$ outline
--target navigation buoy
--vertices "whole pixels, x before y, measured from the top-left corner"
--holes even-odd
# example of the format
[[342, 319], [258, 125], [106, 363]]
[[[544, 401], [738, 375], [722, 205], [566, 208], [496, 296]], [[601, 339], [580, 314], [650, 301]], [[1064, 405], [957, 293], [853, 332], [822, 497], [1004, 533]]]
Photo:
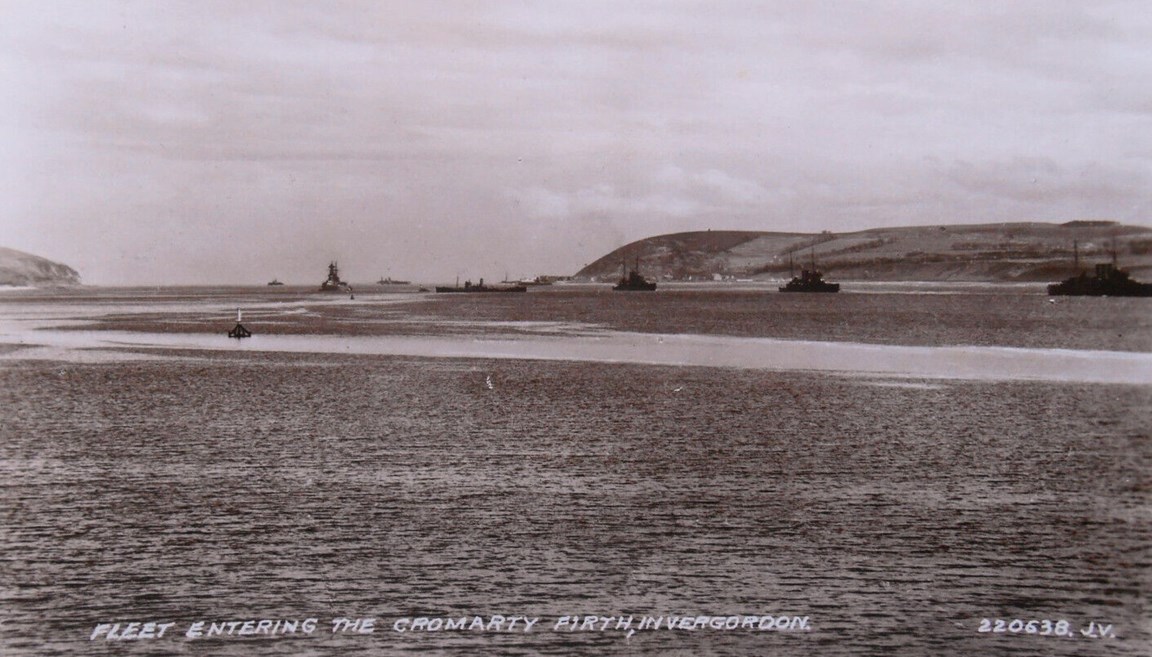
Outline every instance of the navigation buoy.
[[237, 339], [248, 338], [252, 336], [252, 333], [245, 327], [241, 324], [242, 315], [241, 310], [237, 308], [237, 323], [235, 327], [228, 332], [228, 337]]

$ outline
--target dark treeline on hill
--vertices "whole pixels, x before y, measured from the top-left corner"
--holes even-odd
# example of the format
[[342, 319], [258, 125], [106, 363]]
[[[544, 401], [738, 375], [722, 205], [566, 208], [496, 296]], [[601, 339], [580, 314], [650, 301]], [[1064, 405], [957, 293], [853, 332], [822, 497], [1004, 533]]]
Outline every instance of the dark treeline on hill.
[[1138, 278], [1148, 279], [1152, 273], [1152, 228], [1124, 225], [1107, 221], [1075, 221], [1062, 224], [1042, 223], [1011, 223], [884, 228], [848, 233], [795, 233], [711, 230], [655, 236], [628, 244], [593, 262], [576, 274], [577, 279], [606, 281], [619, 278], [625, 260], [630, 269], [638, 262], [643, 276], [665, 280], [779, 279], [788, 277], [790, 269], [816, 268], [839, 280], [918, 281], [1055, 281], [1073, 275], [1075, 251], [1079, 254], [1081, 268], [1116, 259], [1118, 264]]

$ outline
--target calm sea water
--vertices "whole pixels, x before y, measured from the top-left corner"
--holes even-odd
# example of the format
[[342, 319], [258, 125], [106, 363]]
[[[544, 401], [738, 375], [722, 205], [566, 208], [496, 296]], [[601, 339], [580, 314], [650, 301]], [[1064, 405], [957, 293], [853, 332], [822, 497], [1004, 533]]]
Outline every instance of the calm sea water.
[[[1152, 333], [1146, 300], [1069, 300], [1057, 304], [1017, 289], [975, 288], [916, 295], [914, 288], [812, 297], [708, 289], [619, 296], [592, 290], [552, 290], [490, 299], [358, 293], [356, 299], [318, 299], [301, 291], [106, 290], [0, 296], [0, 569], [0, 652], [7, 654], [285, 654], [1144, 655], [1150, 647], [1152, 571], [1152, 385], [1091, 382], [1090, 366], [1062, 377], [1034, 363], [1075, 362], [1084, 349], [1144, 366]], [[895, 358], [901, 345], [925, 348], [926, 374], [877, 373], [850, 348], [837, 371], [806, 371], [802, 363], [707, 367], [716, 355], [755, 349], [750, 338], [874, 344], [892, 348], [870, 358]], [[806, 617], [809, 630], [553, 630], [559, 618], [641, 616]], [[599, 339], [626, 340], [652, 347], [689, 335], [716, 341], [709, 354], [687, 349], [689, 366], [646, 364], [616, 348], [557, 362], [506, 354], [482, 357], [494, 343], [544, 344], [558, 353]], [[532, 632], [396, 632], [417, 617], [490, 620], [492, 615], [540, 617]], [[188, 638], [193, 622], [318, 619], [314, 633]], [[1026, 381], [994, 367], [954, 376], [943, 348], [974, 344], [971, 359], [986, 360], [1002, 346], [1023, 350]], [[160, 640], [89, 640], [99, 624], [175, 623]], [[471, 351], [389, 355], [398, 338], [435, 338]], [[258, 349], [225, 339], [238, 307], [264, 346]], [[372, 634], [331, 633], [332, 618], [375, 618]], [[51, 322], [70, 330], [32, 331]]]

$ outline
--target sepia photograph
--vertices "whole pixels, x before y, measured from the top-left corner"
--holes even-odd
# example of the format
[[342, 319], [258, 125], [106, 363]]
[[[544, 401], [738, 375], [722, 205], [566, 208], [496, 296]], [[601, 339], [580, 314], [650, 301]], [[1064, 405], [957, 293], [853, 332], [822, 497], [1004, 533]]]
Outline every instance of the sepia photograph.
[[1152, 653], [1152, 15], [1140, 1], [698, 0], [466, 0], [0, 0], [0, 655], [188, 655], [907, 656], [1141, 657]]

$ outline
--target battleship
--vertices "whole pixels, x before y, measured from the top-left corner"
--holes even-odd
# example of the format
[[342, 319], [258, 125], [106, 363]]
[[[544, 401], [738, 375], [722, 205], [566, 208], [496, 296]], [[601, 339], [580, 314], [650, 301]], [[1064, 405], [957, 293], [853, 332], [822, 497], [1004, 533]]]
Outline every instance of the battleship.
[[655, 291], [657, 287], [657, 283], [649, 281], [640, 274], [638, 270], [639, 266], [639, 259], [637, 258], [635, 266], [632, 270], [628, 271], [625, 263], [622, 262], [622, 271], [627, 271], [622, 276], [618, 284], [611, 288], [615, 291]]
[[790, 274], [791, 279], [786, 285], [778, 288], [780, 292], [802, 292], [825, 293], [836, 293], [840, 291], [840, 285], [836, 283], [830, 283], [823, 280], [822, 273], [815, 268], [815, 261], [813, 256], [811, 269], [802, 269], [800, 277], [792, 276], [792, 258], [790, 252], [789, 257]]
[[398, 280], [394, 280], [390, 278], [381, 277], [376, 283], [378, 285], [407, 285], [411, 284], [411, 281]]
[[1085, 270], [1061, 282], [1048, 285], [1047, 291], [1049, 296], [1102, 296], [1125, 297], [1152, 297], [1152, 284], [1139, 282], [1131, 279], [1128, 272], [1117, 267], [1112, 263], [1095, 264], [1094, 274], [1090, 277]]
[[839, 292], [841, 286], [837, 283], [830, 283], [823, 280], [821, 272], [814, 270], [802, 269], [800, 277], [793, 277], [785, 286], [779, 287], [779, 292], [810, 292], [833, 293]]
[[328, 278], [320, 286], [319, 291], [326, 292], [352, 293], [352, 287], [346, 282], [341, 280], [339, 276], [337, 263], [333, 261], [329, 264], [329, 268]]
[[1152, 297], [1152, 284], [1142, 283], [1131, 279], [1129, 273], [1117, 267], [1115, 246], [1113, 246], [1111, 263], [1096, 264], [1092, 277], [1080, 267], [1078, 243], [1074, 241], [1073, 248], [1075, 275], [1061, 282], [1048, 285], [1047, 290], [1049, 296], [1104, 296], [1127, 297]]
[[527, 287], [522, 285], [506, 286], [486, 286], [482, 277], [477, 284], [472, 284], [470, 280], [465, 282], [464, 286], [460, 287], [458, 283], [455, 287], [441, 286], [435, 287], [435, 292], [440, 293], [470, 293], [523, 292], [527, 292]]

